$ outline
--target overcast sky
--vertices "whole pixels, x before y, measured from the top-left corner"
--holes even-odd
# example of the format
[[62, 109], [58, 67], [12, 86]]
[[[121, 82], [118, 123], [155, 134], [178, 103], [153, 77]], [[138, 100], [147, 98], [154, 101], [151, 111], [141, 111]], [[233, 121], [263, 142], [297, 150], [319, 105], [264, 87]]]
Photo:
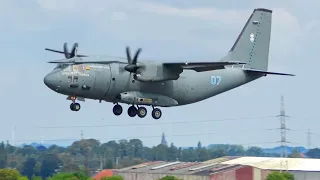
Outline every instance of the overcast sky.
[[[178, 146], [194, 146], [199, 140], [205, 145], [216, 143], [249, 144], [267, 147], [275, 147], [280, 139], [280, 132], [276, 130], [267, 130], [280, 127], [280, 120], [276, 117], [280, 110], [280, 96], [284, 95], [286, 112], [290, 117], [287, 121], [287, 127], [293, 130], [288, 132], [287, 139], [295, 145], [307, 146], [307, 130], [316, 133], [320, 131], [318, 68], [320, 64], [319, 56], [315, 55], [320, 49], [318, 43], [320, 36], [319, 16], [320, 2], [313, 0], [267, 0], [225, 0], [221, 1], [197, 0], [89, 0], [0, 0], [0, 49], [2, 66], [1, 73], [1, 113], [0, 140], [12, 140], [12, 126], [16, 127], [14, 139], [17, 144], [44, 139], [45, 143], [68, 143], [64, 139], [79, 139], [82, 129], [85, 138], [97, 138], [103, 142], [125, 138], [141, 138], [147, 147], [160, 143], [162, 131], [166, 134], [168, 143], [172, 142]], [[79, 42], [79, 53], [118, 56], [125, 56], [125, 46], [129, 45], [132, 49], [143, 48], [140, 59], [150, 59], [168, 61], [217, 61], [228, 52], [253, 10], [259, 7], [273, 9], [272, 34], [270, 48], [269, 71], [292, 73], [298, 75], [294, 77], [278, 76], [269, 76], [195, 104], [171, 108], [162, 108], [163, 114], [161, 120], [154, 120], [149, 113], [146, 118], [129, 118], [126, 112], [128, 106], [124, 105], [124, 113], [119, 118], [112, 114], [112, 104], [89, 100], [82, 104], [80, 112], [71, 112], [65, 96], [53, 92], [44, 85], [43, 77], [55, 67], [46, 61], [61, 59], [63, 55], [44, 51], [45, 47], [62, 49], [63, 43], [68, 41], [70, 48], [74, 42]], [[312, 147], [320, 146], [319, 135], [311, 135]], [[67, 126], [97, 126], [95, 127], [69, 127]], [[64, 126], [64, 128], [52, 128], [55, 126]], [[40, 128], [47, 125], [51, 128]]]

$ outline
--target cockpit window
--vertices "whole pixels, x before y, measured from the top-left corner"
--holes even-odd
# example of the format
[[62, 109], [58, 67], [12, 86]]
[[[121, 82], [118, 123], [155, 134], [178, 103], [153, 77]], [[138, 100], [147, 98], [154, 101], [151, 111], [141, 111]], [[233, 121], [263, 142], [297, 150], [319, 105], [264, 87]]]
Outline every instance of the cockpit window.
[[53, 69], [56, 70], [61, 70], [67, 68], [69, 66], [70, 68], [70, 65], [66, 64], [59, 64]]

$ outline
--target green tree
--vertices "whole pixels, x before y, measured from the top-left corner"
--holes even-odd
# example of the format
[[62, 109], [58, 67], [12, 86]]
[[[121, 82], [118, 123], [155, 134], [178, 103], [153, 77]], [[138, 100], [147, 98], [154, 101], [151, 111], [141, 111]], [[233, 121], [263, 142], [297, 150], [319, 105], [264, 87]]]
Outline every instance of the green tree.
[[28, 177], [22, 176], [23, 177], [19, 177], [18, 180], [29, 180]]
[[23, 156], [27, 156], [36, 155], [37, 153], [36, 147], [35, 149], [34, 147], [30, 145], [26, 145], [22, 148], [19, 148], [17, 151], [17, 153], [22, 155]]
[[316, 148], [314, 149], [307, 150], [309, 151], [305, 154], [309, 157], [314, 158], [320, 158], [320, 149], [318, 148]]
[[43, 155], [42, 160], [40, 171], [41, 177], [44, 179], [53, 175], [59, 167], [60, 160], [56, 154], [50, 154], [48, 153]]
[[28, 180], [28, 178], [21, 176], [21, 173], [20, 175], [19, 171], [12, 169], [0, 169], [0, 179], [3, 180]]
[[39, 176], [31, 176], [33, 177], [29, 180], [41, 180], [43, 179]]
[[246, 151], [246, 155], [249, 156], [257, 156], [259, 157], [263, 156], [263, 150], [261, 148], [257, 147], [251, 147]]
[[83, 173], [79, 172], [74, 172], [76, 173], [58, 173], [51, 177], [46, 180], [87, 180], [90, 178]]
[[282, 173], [278, 172], [272, 172], [270, 173], [269, 173], [266, 180], [286, 180], [286, 179]]
[[183, 180], [174, 176], [166, 176], [160, 179], [158, 180]]
[[298, 148], [294, 148], [291, 153], [288, 157], [293, 158], [301, 158], [300, 151]]
[[8, 160], [8, 156], [5, 146], [5, 145], [3, 141], [0, 145], [0, 168], [6, 168], [7, 166]]
[[28, 158], [23, 164], [21, 171], [21, 174], [27, 176], [30, 180], [35, 173], [35, 171], [36, 163], [37, 163], [35, 158]]
[[112, 176], [110, 177], [104, 177], [100, 179], [102, 180], [122, 180], [124, 179], [120, 176]]
[[290, 173], [286, 172], [284, 172], [282, 173], [284, 177], [288, 180], [294, 180], [294, 175]]
[[267, 177], [267, 180], [294, 180], [294, 176], [291, 174], [287, 172], [281, 172], [283, 173], [276, 171], [269, 173]]

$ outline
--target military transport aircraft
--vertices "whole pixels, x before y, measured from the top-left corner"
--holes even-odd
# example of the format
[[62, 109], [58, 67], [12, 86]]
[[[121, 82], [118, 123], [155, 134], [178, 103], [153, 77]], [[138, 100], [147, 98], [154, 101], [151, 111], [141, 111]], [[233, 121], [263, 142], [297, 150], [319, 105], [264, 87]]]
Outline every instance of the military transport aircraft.
[[159, 119], [162, 115], [161, 109], [154, 107], [166, 107], [179, 106], [198, 102], [240, 86], [247, 83], [269, 74], [295, 76], [291, 74], [268, 72], [268, 66], [269, 48], [271, 32], [272, 11], [267, 9], [259, 8], [254, 10], [234, 44], [230, 50], [220, 61], [212, 62], [169, 62], [147, 61], [138, 61], [138, 56], [141, 50], [139, 48], [132, 59], [129, 48], [126, 48], [126, 58], [105, 57], [81, 55], [77, 54], [78, 44], [75, 43], [70, 53], [65, 42], [64, 47], [64, 51], [59, 51], [51, 49], [46, 50], [65, 54], [66, 59], [52, 61], [48, 62], [57, 64], [54, 70], [45, 76], [44, 81], [47, 87], [58, 93], [69, 96], [66, 98], [72, 101], [70, 108], [73, 111], [80, 111], [80, 104], [76, 100], [82, 101], [86, 98], [96, 100], [109, 102], [115, 104], [113, 108], [113, 112], [116, 116], [122, 114], [124, 108], [118, 103], [124, 103], [130, 105], [127, 112], [130, 117], [138, 116], [142, 118], [147, 115], [147, 109], [143, 106], [151, 106], [153, 109], [151, 114], [154, 119]]

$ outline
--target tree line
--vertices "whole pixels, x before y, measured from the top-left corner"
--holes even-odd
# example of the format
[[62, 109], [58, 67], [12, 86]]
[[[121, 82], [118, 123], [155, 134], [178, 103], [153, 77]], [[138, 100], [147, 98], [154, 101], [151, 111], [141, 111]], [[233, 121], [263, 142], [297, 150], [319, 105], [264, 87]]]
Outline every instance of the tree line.
[[[91, 176], [102, 169], [121, 168], [149, 161], [187, 161], [191, 162], [200, 161], [204, 161], [225, 156], [246, 156], [273, 157], [280, 156], [277, 154], [265, 154], [262, 149], [258, 147], [245, 148], [240, 145], [216, 145], [209, 148], [202, 146], [200, 141], [196, 147], [185, 148], [177, 147], [172, 143], [169, 146], [162, 144], [152, 147], [146, 147], [141, 140], [137, 139], [114, 141], [110, 141], [105, 143], [101, 143], [97, 140], [93, 139], [84, 139], [76, 141], [66, 148], [55, 145], [48, 148], [42, 146], [34, 147], [30, 145], [26, 145], [22, 147], [16, 147], [4, 142], [0, 143], [0, 169], [7, 168], [16, 169], [21, 175], [31, 179], [34, 177], [39, 177], [43, 179], [51, 177], [57, 173], [72, 172], [82, 172], [88, 176]], [[320, 158], [320, 149], [316, 148], [308, 151], [306, 155], [312, 158]], [[289, 157], [300, 157], [300, 153], [295, 149]]]

